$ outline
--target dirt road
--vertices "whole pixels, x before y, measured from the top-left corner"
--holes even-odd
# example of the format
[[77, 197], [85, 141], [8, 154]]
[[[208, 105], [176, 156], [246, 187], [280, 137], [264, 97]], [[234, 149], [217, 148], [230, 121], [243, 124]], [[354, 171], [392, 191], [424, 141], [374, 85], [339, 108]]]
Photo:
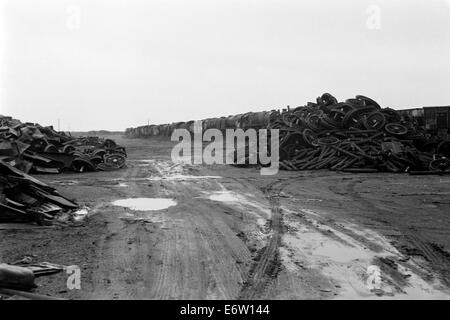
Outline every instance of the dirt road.
[[[113, 137], [121, 144], [126, 145], [129, 156], [127, 168], [121, 171], [39, 176], [42, 180], [58, 187], [61, 193], [89, 207], [89, 216], [79, 225], [41, 228], [0, 226], [0, 261], [11, 262], [31, 255], [34, 260], [81, 266], [82, 272], [81, 290], [67, 290], [66, 285], [67, 274], [61, 274], [40, 278], [37, 292], [75, 299], [313, 299], [349, 298], [370, 299], [427, 298], [450, 299], [450, 177], [415, 177], [399, 174], [348, 174], [325, 171], [307, 172], [281, 172], [275, 176], [261, 176], [256, 168], [238, 168], [230, 166], [189, 165], [171, 162], [170, 156], [172, 142], [159, 139], [144, 140]], [[151, 210], [162, 203], [141, 201], [148, 206], [137, 211], [113, 202], [129, 198], [172, 199], [174, 205], [158, 210]]]

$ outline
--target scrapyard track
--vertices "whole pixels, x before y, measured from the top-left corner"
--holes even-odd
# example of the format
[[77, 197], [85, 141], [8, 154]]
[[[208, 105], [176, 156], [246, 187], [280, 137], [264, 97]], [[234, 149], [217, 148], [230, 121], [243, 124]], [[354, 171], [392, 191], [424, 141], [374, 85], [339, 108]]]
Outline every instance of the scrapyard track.
[[270, 203], [271, 209], [271, 218], [270, 222], [272, 234], [268, 242], [267, 246], [263, 248], [261, 255], [251, 267], [248, 277], [242, 289], [240, 296], [241, 299], [249, 299], [262, 298], [264, 295], [266, 287], [272, 279], [272, 278], [277, 276], [279, 265], [278, 267], [279, 261], [278, 250], [281, 242], [282, 224], [282, 215], [277, 194], [282, 190], [283, 186], [286, 182], [280, 182], [276, 181], [263, 188], [263, 192]]
[[283, 223], [282, 208], [280, 207], [279, 196], [285, 186], [298, 179], [295, 177], [272, 182], [261, 188], [262, 191], [269, 202], [271, 211], [270, 226], [271, 235], [266, 246], [259, 252], [257, 257], [251, 267], [248, 275], [240, 294], [240, 299], [264, 299], [266, 293], [266, 289], [278, 274], [280, 267], [279, 248], [281, 244], [281, 239], [283, 231]]
[[[170, 162], [171, 141], [159, 139], [144, 140], [134, 139], [120, 142], [129, 150], [128, 168], [120, 172], [42, 176], [43, 181], [58, 184], [64, 193], [88, 205], [92, 212], [83, 226], [60, 228], [0, 230], [0, 258], [7, 262], [16, 261], [31, 253], [53, 263], [77, 265], [82, 266], [82, 290], [66, 291], [64, 274], [40, 280], [40, 293], [72, 298], [109, 299], [279, 299], [377, 298], [377, 294], [383, 297], [427, 297], [448, 298], [445, 273], [431, 267], [438, 259], [443, 267], [450, 242], [448, 217], [450, 181], [434, 177], [411, 177], [403, 175], [380, 175], [342, 174], [326, 172], [281, 172], [276, 176], [262, 177], [257, 170], [236, 168], [231, 166], [181, 166]], [[157, 211], [136, 211], [112, 205], [112, 201], [131, 197], [159, 197], [176, 199], [177, 206]], [[373, 264], [381, 266], [386, 273], [384, 286], [393, 288], [392, 292], [384, 291], [376, 294], [366, 288], [365, 268]], [[408, 278], [403, 272], [406, 267], [413, 276]], [[217, 196], [220, 201], [210, 199], [211, 194]]]

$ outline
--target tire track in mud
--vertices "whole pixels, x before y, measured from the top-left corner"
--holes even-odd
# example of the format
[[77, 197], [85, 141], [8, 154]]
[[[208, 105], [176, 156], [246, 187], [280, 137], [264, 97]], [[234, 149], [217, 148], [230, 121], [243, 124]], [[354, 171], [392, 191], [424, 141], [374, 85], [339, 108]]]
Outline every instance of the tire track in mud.
[[[164, 280], [180, 271], [175, 257], [171, 254], [174, 250], [174, 242], [162, 237], [158, 240], [163, 249], [159, 252], [150, 247], [150, 238], [155, 242], [154, 235], [149, 234], [148, 230], [142, 227], [142, 223], [131, 223], [119, 218], [118, 214], [106, 215], [108, 232], [114, 234], [113, 238], [106, 236], [99, 242], [99, 266], [95, 276], [98, 284], [95, 289], [96, 296], [107, 299], [116, 298], [126, 299], [131, 298], [140, 298], [151, 299], [155, 298], [166, 299], [173, 293], [178, 291], [177, 288], [163, 287], [168, 283]], [[127, 184], [127, 188], [120, 188], [120, 198], [130, 198], [147, 196], [147, 191], [137, 178], [145, 174], [145, 169], [138, 166], [131, 166], [118, 178]], [[169, 266], [171, 271], [167, 274], [163, 268], [162, 272], [153, 272], [160, 266], [155, 266], [148, 258], [149, 253], [158, 257], [164, 262], [164, 266]], [[141, 271], [138, 275], [124, 269], [132, 270], [139, 267]], [[109, 201], [99, 203], [97, 210], [109, 204]], [[112, 279], [104, 284], [103, 278]], [[162, 290], [153, 290], [159, 286]], [[132, 244], [127, 243], [132, 238]], [[161, 252], [161, 257], [155, 254]], [[112, 186], [110, 190], [116, 190]]]
[[267, 288], [272, 281], [276, 278], [280, 269], [279, 248], [281, 244], [281, 239], [283, 231], [282, 209], [280, 208], [279, 195], [282, 190], [292, 181], [299, 177], [293, 177], [273, 182], [262, 188], [263, 193], [270, 203], [271, 209], [271, 217], [270, 224], [272, 234], [266, 246], [261, 249], [250, 268], [249, 273], [239, 295], [239, 299], [247, 300], [254, 299], [263, 299]]
[[[210, 205], [199, 202], [194, 210], [187, 208], [180, 219], [166, 221], [171, 231], [164, 233], [162, 242], [157, 254], [159, 262], [155, 268], [152, 275], [151, 298], [162, 299], [211, 299], [234, 299], [239, 294], [240, 284], [246, 273], [235, 261], [244, 261], [250, 259], [250, 255], [242, 243], [242, 247], [234, 245], [229, 239], [235, 235], [226, 226], [211, 218], [209, 213]], [[177, 198], [182, 204], [184, 200], [195, 198], [196, 188], [202, 189], [206, 187], [203, 183], [195, 188], [191, 185], [178, 184], [168, 181], [165, 185], [161, 183], [161, 187], [165, 186], [169, 188], [167, 193], [179, 195]], [[228, 256], [232, 259], [224, 258]]]
[[[168, 295], [172, 288], [167, 285], [171, 283], [169, 280], [173, 272], [172, 268], [174, 264], [170, 255], [174, 249], [172, 246], [175, 243], [168, 238], [164, 238], [160, 252], [161, 253], [159, 267], [156, 272], [155, 279], [153, 279], [153, 283], [151, 297], [157, 299], [165, 299]], [[173, 231], [176, 232], [176, 230]]]
[[205, 244], [205, 248], [208, 252], [207, 257], [210, 270], [209, 274], [211, 278], [208, 285], [213, 285], [218, 293], [220, 293], [219, 298], [224, 299], [229, 299], [234, 296], [232, 293], [222, 280], [223, 279], [228, 279], [225, 283], [231, 280], [231, 277], [229, 277], [229, 270], [225, 261], [221, 257], [222, 248], [220, 244], [216, 243], [215, 239], [208, 235], [206, 231], [201, 228], [199, 228], [196, 230], [201, 241], [201, 243]]
[[[448, 287], [450, 287], [450, 255], [436, 245], [427, 241], [426, 239], [422, 237], [419, 231], [413, 227], [404, 226], [400, 225], [392, 226], [392, 228], [397, 229], [402, 233], [404, 238], [400, 240], [402, 244], [399, 250], [404, 252], [409, 256], [417, 255], [421, 256], [430, 263], [430, 268], [435, 272], [436, 272], [440, 280]], [[356, 183], [362, 183], [362, 180], [356, 180], [348, 183], [346, 187], [346, 191], [351, 198], [365, 207], [380, 215], [381, 221], [390, 224], [392, 223], [384, 219], [387, 219], [396, 213], [396, 211], [383, 208], [378, 205], [372, 200], [363, 196], [355, 190]]]

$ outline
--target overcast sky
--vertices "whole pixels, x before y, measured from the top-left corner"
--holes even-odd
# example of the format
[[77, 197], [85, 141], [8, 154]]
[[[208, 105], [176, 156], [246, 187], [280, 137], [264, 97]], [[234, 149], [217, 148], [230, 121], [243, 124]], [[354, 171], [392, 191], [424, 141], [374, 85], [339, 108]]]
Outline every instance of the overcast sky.
[[104, 0], [69, 1], [59, 0], [0, 0], [0, 90], [0, 113], [26, 121], [56, 126], [59, 117], [62, 130], [81, 130], [100, 129], [119, 130], [144, 124], [183, 121], [305, 104], [324, 92], [330, 92], [340, 100], [362, 94], [373, 98], [383, 106], [406, 108], [430, 105], [450, 105], [450, 0], [345, 1], [245, 0], [170, 1]]

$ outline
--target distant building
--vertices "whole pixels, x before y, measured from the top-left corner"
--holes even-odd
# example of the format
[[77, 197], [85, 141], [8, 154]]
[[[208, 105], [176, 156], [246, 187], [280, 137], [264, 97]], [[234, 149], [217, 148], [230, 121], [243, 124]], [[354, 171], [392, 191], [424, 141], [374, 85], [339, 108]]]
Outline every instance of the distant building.
[[398, 110], [397, 111], [401, 116], [405, 120], [416, 120], [418, 125], [430, 131], [445, 131], [449, 132], [450, 128], [450, 106], [431, 106], [429, 107], [417, 108]]
[[413, 109], [409, 109], [397, 110], [397, 111], [400, 115], [402, 118], [402, 120], [406, 120], [413, 121], [415, 120], [420, 127], [425, 127], [424, 114], [424, 109], [422, 108], [411, 108]]
[[434, 106], [430, 107], [424, 107], [425, 126], [427, 130], [440, 131], [449, 130], [450, 126], [449, 127], [450, 121], [450, 106]]

